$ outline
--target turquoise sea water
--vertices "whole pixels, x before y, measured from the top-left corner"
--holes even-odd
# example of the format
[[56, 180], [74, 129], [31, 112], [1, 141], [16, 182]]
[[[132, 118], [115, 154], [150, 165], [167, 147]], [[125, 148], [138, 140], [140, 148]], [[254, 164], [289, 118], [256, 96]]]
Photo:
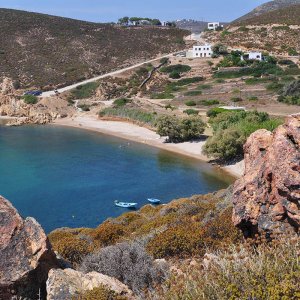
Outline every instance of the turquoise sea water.
[[218, 171], [208, 164], [203, 163], [154, 148], [88, 131], [77, 129], [52, 126], [29, 126], [12, 128], [0, 126], [0, 194], [9, 199], [24, 217], [29, 216], [35, 217], [42, 225], [47, 232], [59, 227], [94, 227], [109, 217], [116, 217], [127, 210], [113, 206], [115, 199], [140, 203], [139, 207], [147, 204], [146, 199], [150, 197], [160, 198], [164, 203], [176, 198], [189, 196], [214, 191], [228, 186], [233, 180], [222, 172]]

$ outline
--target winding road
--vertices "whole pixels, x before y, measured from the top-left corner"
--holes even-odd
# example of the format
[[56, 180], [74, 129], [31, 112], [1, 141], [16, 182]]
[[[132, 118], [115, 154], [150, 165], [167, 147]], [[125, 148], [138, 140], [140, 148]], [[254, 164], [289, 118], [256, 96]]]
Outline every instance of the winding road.
[[[128, 71], [144, 65], [145, 64], [151, 63], [161, 59], [165, 57], [170, 57], [179, 52], [185, 51], [187, 50], [183, 50], [175, 52], [174, 52], [170, 54], [163, 55], [159, 57], [149, 60], [143, 62], [132, 66], [108, 73], [89, 79], [85, 80], [81, 82], [58, 89], [56, 90], [60, 93], [62, 93], [73, 89], [81, 85], [88, 84], [86, 83], [94, 82], [101, 79], [120, 74], [126, 71]], [[56, 95], [55, 90], [44, 92], [39, 96], [45, 98], [49, 97], [54, 96]]]

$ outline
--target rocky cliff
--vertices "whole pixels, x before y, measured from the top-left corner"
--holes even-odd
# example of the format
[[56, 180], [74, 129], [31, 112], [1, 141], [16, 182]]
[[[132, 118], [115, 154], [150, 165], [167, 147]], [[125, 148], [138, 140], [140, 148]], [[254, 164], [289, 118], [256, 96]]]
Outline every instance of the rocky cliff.
[[300, 120], [300, 114], [287, 117], [285, 124], [277, 128], [274, 133], [269, 132], [265, 130], [260, 130], [251, 135], [244, 146], [246, 171], [244, 176], [235, 183], [233, 190], [233, 202], [234, 206], [233, 215], [233, 223], [241, 229], [246, 237], [252, 237], [260, 233], [268, 236], [273, 233], [297, 234], [300, 226]]
[[46, 235], [40, 225], [32, 218], [23, 219], [12, 205], [7, 200], [0, 196], [0, 287], [0, 300], [7, 300], [15, 295], [21, 297], [33, 299], [37, 299], [39, 294], [42, 295], [45, 293], [46, 282], [49, 270], [58, 266], [58, 262]]
[[51, 122], [57, 118], [67, 116], [71, 116], [75, 111], [74, 107], [68, 105], [68, 103], [65, 99], [58, 96], [44, 99], [39, 99], [38, 103], [34, 104], [26, 104], [22, 98], [22, 94], [23, 92], [14, 88], [14, 83], [12, 79], [6, 77], [0, 78], [0, 116], [18, 117], [18, 119], [9, 125], [34, 124], [45, 124]]

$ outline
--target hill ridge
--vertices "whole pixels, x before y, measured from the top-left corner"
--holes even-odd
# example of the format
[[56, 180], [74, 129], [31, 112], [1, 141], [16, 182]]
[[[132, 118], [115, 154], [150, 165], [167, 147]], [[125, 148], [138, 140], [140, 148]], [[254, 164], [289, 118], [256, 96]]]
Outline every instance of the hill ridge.
[[189, 35], [186, 31], [174, 28], [145, 27], [141, 28], [130, 28], [83, 21], [37, 13], [7, 9], [0, 9], [0, 21], [2, 29], [0, 33], [0, 60], [4, 63], [0, 63], [0, 77], [8, 77], [19, 82], [21, 86], [27, 87], [48, 88], [54, 86], [65, 86], [86, 79], [138, 63], [145, 60], [153, 58], [163, 53], [171, 53], [185, 48], [184, 36]]

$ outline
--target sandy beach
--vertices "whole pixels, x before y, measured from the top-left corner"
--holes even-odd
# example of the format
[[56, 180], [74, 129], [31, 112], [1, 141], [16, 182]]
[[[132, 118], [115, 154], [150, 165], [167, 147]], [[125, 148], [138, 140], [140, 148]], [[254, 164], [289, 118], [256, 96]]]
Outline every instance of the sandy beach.
[[[78, 117], [62, 119], [58, 119], [53, 123], [56, 125], [72, 127], [95, 131], [133, 141], [162, 149], [208, 162], [209, 158], [202, 154], [202, 149], [206, 141], [188, 142], [173, 144], [165, 143], [164, 139], [154, 132], [146, 128], [127, 122], [99, 120], [96, 116], [78, 116]], [[235, 177], [241, 177], [244, 171], [244, 165], [243, 161], [235, 164], [222, 167], [226, 172]]]

